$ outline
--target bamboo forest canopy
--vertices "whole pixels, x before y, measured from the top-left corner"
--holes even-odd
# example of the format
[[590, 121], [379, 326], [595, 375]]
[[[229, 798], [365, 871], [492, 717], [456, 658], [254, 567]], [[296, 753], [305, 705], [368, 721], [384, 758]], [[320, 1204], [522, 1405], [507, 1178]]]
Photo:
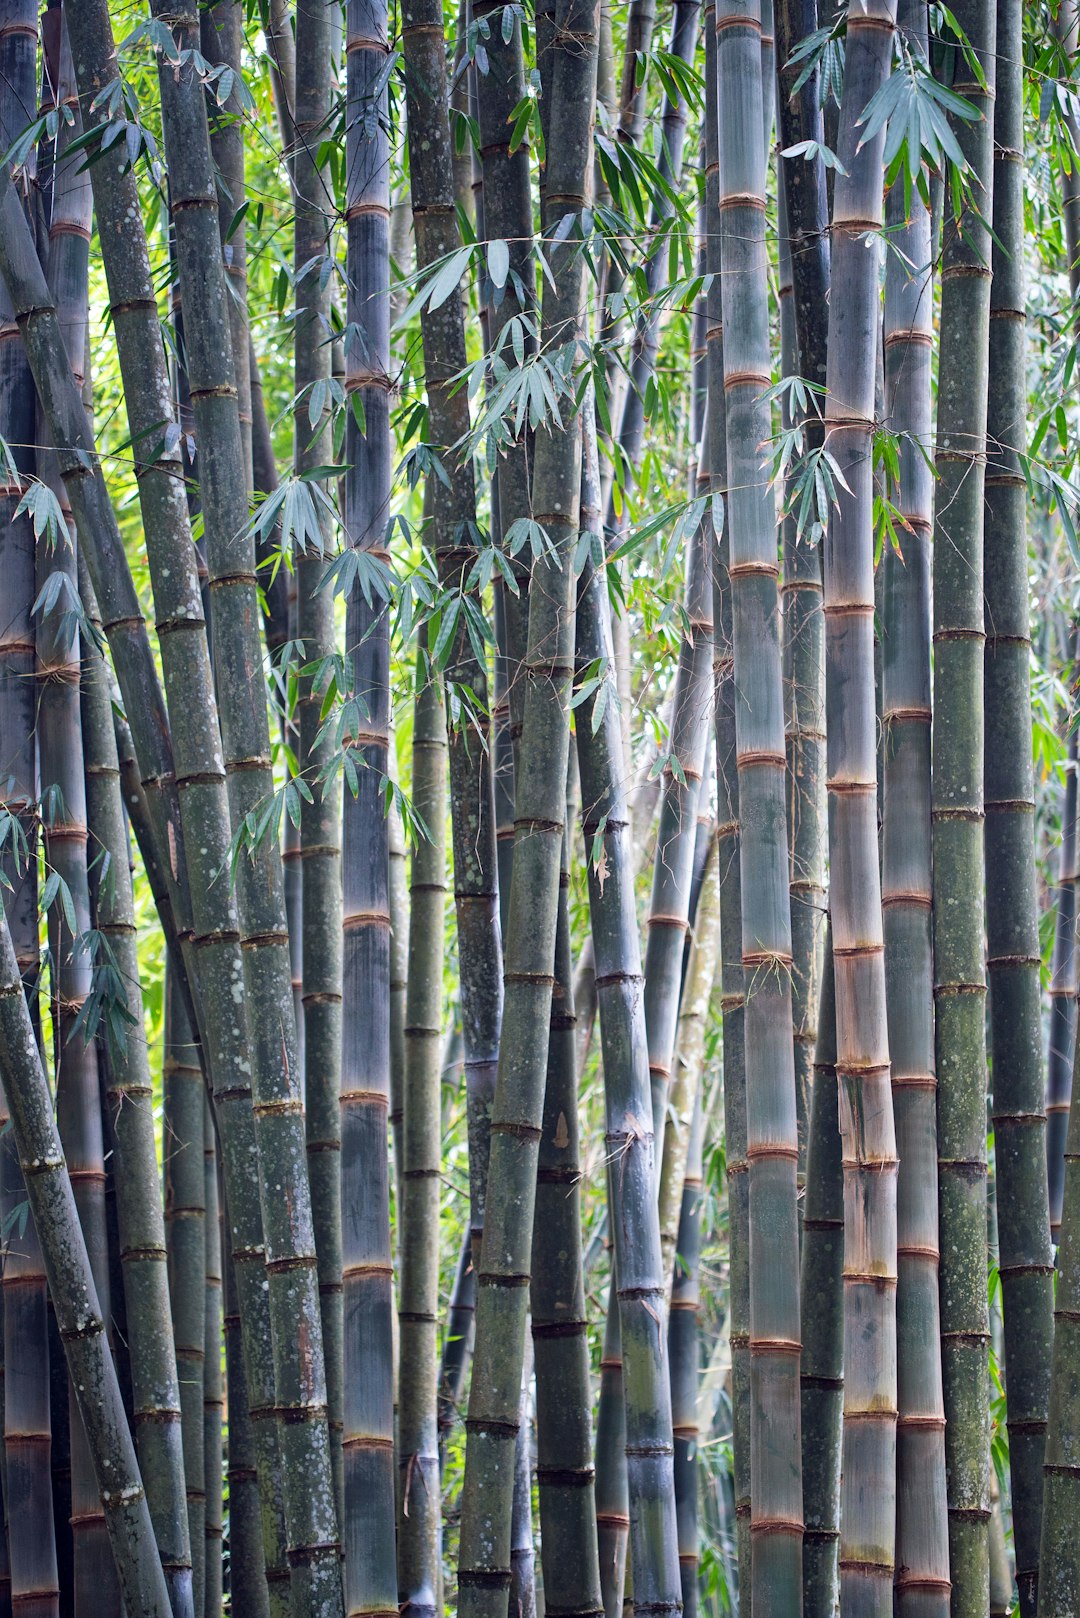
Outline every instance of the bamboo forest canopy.
[[1075, 1618], [1080, 1608], [1080, 1111], [1069, 1111], [1077, 1046], [1080, 619], [1080, 18], [1073, 0], [849, 0], [529, 0], [148, 0], [0, 0], [0, 1617], [35, 1618], [694, 1618]]

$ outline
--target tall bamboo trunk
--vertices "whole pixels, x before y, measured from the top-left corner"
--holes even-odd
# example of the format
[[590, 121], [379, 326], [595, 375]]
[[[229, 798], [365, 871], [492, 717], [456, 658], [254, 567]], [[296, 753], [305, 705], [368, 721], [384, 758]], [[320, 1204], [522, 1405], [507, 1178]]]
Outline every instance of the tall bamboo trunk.
[[[749, 1223], [746, 1148], [745, 1027], [745, 983], [742, 967], [742, 912], [741, 841], [736, 750], [730, 538], [727, 522], [720, 518], [713, 564], [714, 618], [714, 704], [718, 847], [721, 915], [720, 956], [724, 1060], [723, 1071], [729, 1214], [729, 1329], [732, 1363], [733, 1462], [740, 1611], [750, 1612], [749, 1287]], [[728, 489], [722, 278], [716, 16], [712, 5], [705, 18], [706, 80], [706, 264], [712, 278], [707, 297], [708, 402], [707, 437], [713, 496], [724, 500]]]
[[[393, 1616], [399, 1603], [396, 1568], [392, 1282], [386, 1129], [389, 1100], [389, 850], [381, 793], [387, 769], [389, 709], [389, 627], [386, 600], [362, 575], [348, 599], [345, 652], [351, 662], [354, 699], [364, 717], [352, 739], [352, 770], [344, 798], [343, 851], [344, 924], [342, 1086], [341, 1092], [344, 1319], [345, 1606], [348, 1613]], [[349, 0], [347, 12], [347, 319], [359, 334], [346, 345], [346, 383], [351, 405], [347, 420], [346, 530], [348, 542], [369, 570], [385, 562], [391, 478], [389, 315], [389, 105], [384, 83], [388, 21], [385, 0]]]
[[[992, 208], [992, 103], [967, 68], [963, 50], [949, 46], [955, 69], [953, 89], [971, 101], [981, 115], [977, 123], [955, 119], [953, 129], [969, 164], [970, 200], [958, 218], [947, 213], [943, 227], [933, 584], [934, 635], [932, 833], [940, 1226], [940, 1287], [952, 1614], [958, 1618], [988, 1611], [989, 1404], [986, 1218], [986, 1066], [983, 919], [983, 671], [984, 667], [983, 518]], [[993, 88], [995, 8], [988, 0], [965, 0], [955, 15]]]
[[[203, 1612], [206, 1618], [218, 1618], [222, 1610], [223, 1578], [223, 1466], [222, 1420], [224, 1407], [222, 1369], [223, 1352], [222, 1333], [223, 1292], [221, 1227], [217, 1157], [213, 1119], [208, 1100], [204, 1099], [204, 1193], [206, 1250], [205, 1259], [205, 1322], [203, 1383], [203, 1447], [205, 1487], [204, 1520], [205, 1535]], [[257, 1546], [256, 1572], [265, 1592], [261, 1538]], [[235, 1525], [233, 1497], [230, 1492], [230, 1529]], [[239, 1581], [234, 1578], [234, 1586], [239, 1590]]]
[[987, 884], [987, 940], [990, 995], [995, 1163], [1016, 1574], [1022, 1618], [1036, 1618], [1043, 1469], [1053, 1336], [1053, 1252], [1050, 1235], [1042, 1060], [1041, 958], [1035, 856], [1026, 485], [1023, 459], [1026, 442], [1027, 352], [1025, 308], [1023, 11], [1019, 0], [997, 0], [994, 128], [992, 284], [990, 304], [985, 531], [985, 859], [993, 878]]
[[742, 893], [742, 960], [744, 969], [747, 1154], [749, 1169], [750, 1293], [751, 1596], [755, 1606], [787, 1603], [796, 1611], [801, 1600], [802, 1499], [799, 1424], [799, 1293], [796, 1188], [798, 1148], [792, 1033], [791, 940], [786, 821], [786, 765], [777, 583], [776, 536], [771, 489], [762, 471], [760, 446], [770, 435], [767, 279], [764, 232], [764, 163], [760, 16], [755, 5], [733, 11], [721, 3], [716, 8], [719, 194], [722, 261], [723, 362], [726, 421], [730, 587]]
[[[890, 430], [901, 435], [899, 487], [890, 495], [903, 518], [902, 555], [887, 542], [883, 559], [882, 657], [883, 927], [893, 1101], [899, 1158], [897, 1327], [898, 1365], [896, 1592], [898, 1614], [948, 1613], [949, 1578], [938, 1276], [937, 1133], [934, 1043], [934, 973], [931, 904], [931, 693], [930, 618], [932, 475], [928, 462], [932, 433], [931, 385], [933, 282], [929, 209], [914, 191], [906, 206], [902, 179], [889, 190], [886, 217], [898, 250], [886, 260], [884, 343], [886, 410]], [[927, 56], [926, 6], [902, 0], [897, 24], [910, 50]]]
[[[95, 866], [95, 924], [112, 951], [112, 965], [124, 984], [126, 1024], [106, 1020], [107, 1100], [112, 1120], [117, 1208], [136, 1441], [152, 1521], [175, 1618], [195, 1615], [191, 1540], [204, 1537], [201, 1511], [190, 1517], [184, 1481], [194, 1475], [196, 1499], [204, 1491], [201, 1461], [204, 1310], [204, 1227], [198, 1212], [204, 1195], [202, 1152], [202, 1079], [198, 1068], [186, 1078], [188, 1108], [197, 1121], [186, 1166], [191, 1173], [179, 1196], [190, 1225], [197, 1258], [184, 1325], [191, 1389], [186, 1405], [182, 1402], [170, 1301], [165, 1223], [159, 1190], [151, 1076], [143, 1017], [133, 892], [107, 667], [96, 645], [87, 643], [84, 668], [83, 725], [89, 833], [99, 861]], [[93, 593], [84, 569], [84, 600], [93, 605]], [[191, 1445], [190, 1470], [185, 1474], [185, 1442]]]
[[84, 1426], [126, 1609], [153, 1618], [170, 1618], [170, 1604], [134, 1450], [72, 1190], [8, 926], [5, 918], [0, 929], [0, 1049], [7, 1081], [13, 1133], [42, 1250], [73, 1391]]
[[[343, 1512], [342, 1404], [343, 1400], [340, 1079], [342, 1004], [342, 939], [335, 921], [341, 910], [340, 794], [326, 773], [335, 754], [333, 732], [322, 724], [322, 707], [329, 678], [326, 662], [337, 650], [333, 593], [323, 587], [332, 537], [326, 514], [321, 515], [322, 548], [312, 545], [296, 558], [297, 608], [296, 636], [303, 643], [303, 672], [299, 678], [299, 758], [310, 792], [300, 804], [300, 842], [306, 1147], [316, 1253], [335, 1495], [339, 1520]], [[331, 373], [331, 277], [324, 272], [332, 254], [329, 170], [318, 162], [332, 99], [332, 5], [304, 2], [296, 13], [295, 125], [296, 143], [292, 163], [295, 192], [294, 265], [298, 277], [294, 375], [297, 403], [294, 419], [294, 472], [302, 476], [331, 461], [329, 384]]]
[[440, 1108], [446, 872], [447, 759], [446, 720], [441, 684], [422, 644], [417, 653], [413, 735], [412, 806], [425, 827], [412, 852], [408, 987], [406, 1004], [404, 1118], [401, 1185], [399, 1330], [400, 1346], [398, 1447], [398, 1587], [401, 1609], [422, 1618], [440, 1611], [441, 1517], [437, 1431], [437, 1347], [439, 1300], [439, 1221], [442, 1124]]
[[[574, 622], [572, 553], [578, 537], [582, 438], [579, 411], [570, 403], [562, 429], [551, 421], [536, 432], [531, 514], [547, 533], [552, 546], [533, 565], [526, 653], [522, 666], [522, 730], [515, 776], [516, 829], [507, 936], [503, 1032], [491, 1127], [491, 1150], [477, 1304], [476, 1352], [469, 1408], [459, 1567], [459, 1609], [463, 1618], [505, 1612], [512, 1496], [511, 1450], [517, 1434], [539, 1137], [541, 1133], [565, 807]], [[574, 1], [560, 7], [552, 52], [552, 146], [548, 151], [545, 231], [584, 207], [589, 183], [596, 61], [596, 7]], [[582, 257], [568, 241], [549, 245], [552, 279], [545, 282], [541, 343], [556, 350], [578, 342], [582, 331], [584, 281]]]

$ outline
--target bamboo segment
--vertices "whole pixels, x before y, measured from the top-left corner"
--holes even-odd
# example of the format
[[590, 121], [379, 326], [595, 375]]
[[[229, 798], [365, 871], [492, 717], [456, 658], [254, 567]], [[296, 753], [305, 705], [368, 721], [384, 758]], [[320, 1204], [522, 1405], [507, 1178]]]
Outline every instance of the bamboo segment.
[[422, 646], [418, 649], [413, 729], [412, 803], [426, 830], [414, 847], [411, 870], [408, 987], [406, 1005], [404, 1115], [401, 1185], [400, 1229], [398, 1484], [398, 1587], [401, 1609], [422, 1618], [438, 1613], [441, 1564], [441, 1499], [439, 1483], [437, 1402], [439, 1275], [439, 1217], [442, 1134], [440, 1107], [447, 801], [446, 718], [440, 682]]
[[749, 1294], [749, 1225], [746, 1147], [745, 1028], [745, 982], [742, 967], [742, 911], [739, 803], [736, 751], [729, 529], [717, 499], [723, 503], [728, 488], [721, 251], [715, 8], [711, 6], [705, 20], [706, 76], [706, 178], [707, 270], [712, 278], [707, 297], [708, 404], [707, 439], [712, 482], [716, 549], [713, 561], [714, 623], [714, 704], [721, 923], [720, 938], [721, 998], [724, 1058], [723, 1071], [729, 1214], [729, 1332], [731, 1349], [734, 1482], [740, 1612], [750, 1611]]
[[[958, 219], [948, 212], [943, 225], [933, 587], [934, 618], [932, 806], [933, 903], [938, 1099], [941, 1325], [953, 1618], [972, 1618], [989, 1610], [989, 1407], [986, 1215], [986, 1098], [983, 797], [983, 503], [986, 421], [992, 183], [992, 102], [974, 80], [960, 47], [949, 47], [955, 70], [953, 87], [983, 115], [977, 123], [954, 119], [954, 131], [970, 166], [970, 201]], [[966, 0], [955, 15], [993, 88], [995, 8], [988, 0]]]
[[6, 918], [0, 928], [0, 1055], [7, 1080], [13, 1132], [41, 1245], [72, 1386], [85, 1427], [125, 1606], [147, 1618], [170, 1618], [170, 1604], [134, 1450], [109, 1349], [72, 1190], [52, 1112], [52, 1106]]
[[[394, 1618], [398, 1604], [395, 1535], [393, 1316], [387, 1139], [390, 1074], [389, 985], [390, 981], [389, 848], [382, 798], [389, 743], [389, 628], [385, 591], [354, 584], [347, 606], [346, 647], [360, 719], [350, 739], [356, 782], [344, 796], [343, 845], [344, 940], [341, 1120], [344, 1313], [344, 1541], [346, 1614]], [[385, 82], [388, 48], [386, 0], [348, 0], [346, 30], [347, 76], [347, 321], [354, 336], [346, 345], [346, 386], [351, 407], [347, 417], [345, 518], [348, 541], [370, 570], [386, 565], [391, 474], [389, 316], [389, 107]]]
[[698, 1594], [698, 1551], [697, 1470], [699, 1431], [697, 1425], [699, 1282], [701, 1233], [703, 1108], [700, 1086], [695, 1101], [685, 1176], [668, 1329], [668, 1347], [671, 1369], [675, 1493], [677, 1506], [679, 1558], [684, 1618], [696, 1618]]
[[[126, 989], [129, 1024], [122, 1036], [107, 1034], [107, 1099], [112, 1117], [116, 1166], [115, 1178], [136, 1442], [154, 1531], [175, 1618], [195, 1613], [191, 1538], [203, 1540], [202, 1397], [205, 1238], [200, 1208], [204, 1194], [202, 1151], [203, 1082], [197, 1066], [186, 1076], [188, 1106], [196, 1121], [179, 1200], [181, 1216], [191, 1227], [196, 1263], [186, 1312], [177, 1311], [184, 1327], [185, 1370], [192, 1383], [186, 1405], [182, 1402], [170, 1301], [165, 1222], [159, 1191], [151, 1076], [144, 1027], [133, 894], [107, 668], [96, 646], [89, 642], [85, 655], [83, 723], [89, 831], [101, 863], [96, 865], [95, 919]], [[191, 1516], [184, 1483], [193, 1478], [198, 1510]], [[92, 610], [93, 590], [84, 574], [83, 596]]]
[[722, 260], [723, 360], [730, 551], [729, 564], [742, 887], [742, 959], [745, 978], [745, 1042], [750, 1253], [751, 1597], [759, 1612], [798, 1609], [801, 1599], [802, 1513], [798, 1378], [800, 1345], [796, 1184], [798, 1152], [791, 1007], [791, 939], [786, 822], [786, 765], [777, 586], [776, 539], [772, 494], [761, 466], [761, 445], [770, 435], [767, 269], [765, 256], [760, 15], [753, 0], [748, 6], [716, 6], [719, 204]]
[[[948, 1614], [949, 1577], [938, 1275], [937, 1138], [931, 897], [930, 541], [933, 489], [928, 460], [932, 435], [931, 378], [933, 292], [929, 209], [915, 192], [906, 205], [902, 179], [887, 194], [887, 221], [897, 250], [887, 255], [884, 336], [886, 411], [890, 429], [901, 435], [899, 488], [891, 496], [903, 518], [902, 555], [888, 543], [883, 558], [882, 704], [883, 708], [883, 927], [893, 1100], [899, 1159], [897, 1332], [898, 1366], [896, 1601], [898, 1614]], [[911, 51], [927, 56], [926, 7], [902, 0], [897, 23]]]
[[[303, 644], [303, 670], [299, 677], [299, 760], [312, 796], [300, 804], [304, 1074], [307, 1168], [311, 1191], [336, 1509], [340, 1520], [343, 1512], [342, 1406], [343, 1401], [340, 1080], [342, 1001], [342, 938], [334, 921], [341, 909], [340, 794], [330, 779], [320, 779], [335, 759], [333, 730], [323, 724], [322, 707], [328, 681], [325, 662], [337, 648], [333, 592], [323, 587], [332, 537], [326, 514], [320, 511], [321, 548], [312, 544], [296, 558], [297, 637]], [[296, 143], [292, 164], [295, 192], [294, 263], [296, 274], [294, 472], [301, 477], [334, 460], [329, 425], [331, 277], [324, 273], [332, 252], [328, 165], [318, 163], [330, 111], [333, 7], [321, 0], [302, 0], [296, 12], [295, 118]]]
[[[204, 1618], [218, 1618], [222, 1611], [223, 1466], [222, 1429], [223, 1401], [222, 1366], [222, 1259], [217, 1157], [212, 1116], [208, 1100], [204, 1100], [204, 1193], [206, 1249], [205, 1262], [206, 1295], [205, 1300], [203, 1447], [205, 1474], [205, 1549]], [[257, 1547], [256, 1573], [265, 1591], [261, 1541]], [[235, 1530], [234, 1503], [230, 1497], [230, 1525]], [[240, 1588], [233, 1570], [233, 1587]]]
[[[522, 666], [522, 730], [515, 776], [516, 827], [507, 935], [503, 1032], [491, 1128], [491, 1154], [477, 1302], [476, 1352], [469, 1407], [459, 1566], [459, 1610], [463, 1618], [506, 1612], [513, 1468], [509, 1457], [516, 1437], [539, 1139], [541, 1133], [566, 794], [570, 689], [573, 671], [573, 552], [579, 529], [582, 435], [577, 411], [560, 428], [550, 422], [537, 429], [531, 512], [552, 543], [533, 565], [526, 653]], [[548, 153], [545, 234], [584, 207], [591, 166], [596, 60], [596, 6], [569, 0], [558, 11], [552, 70], [552, 146]], [[549, 242], [551, 279], [545, 281], [541, 336], [545, 348], [573, 351], [582, 330], [584, 279], [581, 255], [570, 241]]]
[[1017, 1582], [1022, 1618], [1036, 1618], [1043, 1470], [1053, 1337], [1053, 1252], [1050, 1233], [1042, 1060], [1041, 960], [1035, 858], [1026, 487], [1023, 459], [1026, 444], [1027, 358], [1024, 260], [1023, 12], [1020, 0], [1000, 0], [997, 6], [994, 130], [992, 282], [990, 303], [985, 532], [985, 854], [987, 869], [987, 937], [992, 1049], [993, 1114], [1010, 1467]]

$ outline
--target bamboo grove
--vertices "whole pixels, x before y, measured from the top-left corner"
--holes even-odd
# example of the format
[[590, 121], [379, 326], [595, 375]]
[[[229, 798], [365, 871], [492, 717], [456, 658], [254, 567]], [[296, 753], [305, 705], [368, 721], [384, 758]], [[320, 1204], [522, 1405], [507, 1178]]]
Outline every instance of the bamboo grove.
[[1080, 18], [1073, 0], [704, 0], [211, 0], [207, 3], [0, 0], [0, 1617], [33, 1618], [694, 1618], [1074, 1618], [1080, 1610], [1080, 1110], [1069, 1109], [1077, 1053], [1080, 668]]

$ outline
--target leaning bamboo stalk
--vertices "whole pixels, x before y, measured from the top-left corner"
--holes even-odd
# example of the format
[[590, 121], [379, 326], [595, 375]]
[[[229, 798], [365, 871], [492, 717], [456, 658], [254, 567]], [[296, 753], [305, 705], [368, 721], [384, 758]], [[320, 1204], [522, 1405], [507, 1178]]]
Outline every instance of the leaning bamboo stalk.
[[[984, 664], [983, 531], [992, 202], [992, 101], [967, 70], [964, 50], [949, 47], [956, 69], [953, 89], [978, 108], [978, 122], [954, 119], [954, 131], [968, 164], [969, 200], [943, 224], [936, 462], [938, 479], [933, 556], [934, 646], [932, 784], [932, 841], [941, 1260], [940, 1289], [952, 1614], [959, 1618], [987, 1612], [989, 1569], [989, 1396], [986, 1219], [986, 1076], [984, 922], [983, 696]], [[992, 88], [996, 13], [991, 0], [965, 0], [955, 15]]]
[[6, 918], [0, 928], [0, 1043], [15, 1141], [42, 1250], [71, 1382], [83, 1420], [126, 1608], [152, 1618], [170, 1618], [171, 1608], [141, 1480], [69, 1179]]
[[[346, 647], [363, 725], [351, 739], [357, 790], [345, 793], [343, 833], [344, 948], [341, 1118], [344, 1315], [345, 1613], [396, 1614], [393, 1315], [386, 1124], [390, 1086], [390, 938], [388, 833], [381, 798], [389, 751], [389, 631], [387, 602], [377, 592], [353, 587], [347, 606]], [[348, 323], [359, 335], [346, 344], [346, 385], [352, 407], [347, 416], [345, 516], [347, 539], [373, 567], [388, 560], [385, 539], [391, 484], [389, 309], [389, 109], [384, 77], [389, 47], [386, 0], [349, 0], [346, 25], [348, 150], [346, 184]], [[356, 410], [362, 411], [366, 429], [361, 433]]]
[[437, 1405], [437, 1346], [439, 1291], [439, 1215], [442, 1124], [440, 1104], [446, 873], [447, 752], [446, 719], [441, 683], [421, 643], [417, 650], [413, 734], [412, 803], [425, 829], [414, 846], [411, 865], [408, 982], [406, 1003], [404, 1109], [399, 1250], [398, 1586], [401, 1609], [423, 1618], [438, 1611], [441, 1562], [441, 1537]]
[[[529, 594], [528, 639], [522, 669], [522, 730], [515, 776], [516, 829], [507, 936], [503, 1032], [491, 1127], [491, 1150], [477, 1304], [476, 1349], [468, 1418], [459, 1575], [459, 1608], [463, 1618], [505, 1612], [512, 1491], [510, 1454], [519, 1424], [518, 1395], [523, 1354], [538, 1142], [542, 1122], [569, 745], [569, 697], [573, 671], [573, 570], [570, 563], [579, 528], [582, 435], [579, 412], [572, 413], [560, 428], [552, 421], [537, 430], [533, 460], [532, 513], [552, 544], [534, 564]], [[544, 233], [551, 237], [562, 218], [585, 207], [589, 182], [596, 60], [595, 7], [570, 0], [559, 10], [553, 54], [552, 146], [548, 154]], [[541, 332], [543, 347], [558, 350], [578, 342], [583, 327], [583, 259], [574, 244], [550, 242], [552, 279], [545, 282]]]
[[[281, 857], [276, 839], [264, 838], [235, 862], [240, 971], [233, 980], [245, 1004], [269, 1307], [274, 1384], [294, 1613], [332, 1613], [341, 1601], [341, 1577], [316, 1256], [303, 1115], [295, 1057], [295, 1027]], [[207, 540], [215, 672], [230, 696], [218, 707], [229, 808], [235, 827], [267, 801], [273, 792], [268, 719], [261, 667], [254, 542], [247, 518], [247, 476], [215, 186], [203, 86], [194, 68], [159, 61], [162, 114], [185, 324], [187, 366], [200, 452], [200, 490]], [[174, 13], [165, 3], [154, 14], [168, 18], [178, 52], [198, 39], [198, 16]], [[238, 367], [246, 371], [246, 343]]]
[[[104, 1317], [110, 1319], [108, 1242], [105, 1201], [105, 1168], [97, 1046], [78, 1025], [92, 988], [92, 961], [80, 940], [91, 930], [91, 910], [87, 861], [86, 786], [80, 718], [80, 636], [69, 631], [65, 614], [78, 591], [77, 540], [66, 493], [54, 456], [46, 450], [40, 457], [44, 476], [64, 514], [63, 530], [37, 550], [39, 604], [47, 601], [49, 589], [64, 581], [51, 606], [40, 605], [36, 628], [38, 696], [37, 720], [46, 865], [59, 876], [70, 898], [70, 908], [55, 903], [48, 916], [57, 1121]], [[77, 174], [81, 161], [59, 155], [50, 173], [47, 275], [74, 381], [82, 392], [87, 355], [89, 242], [92, 208], [86, 178]], [[70, 1402], [75, 1615], [99, 1605], [107, 1612], [118, 1610], [120, 1598], [109, 1555], [105, 1517], [98, 1499], [93, 1464], [75, 1400]], [[70, 56], [65, 64], [60, 19], [54, 15], [52, 50], [46, 53], [46, 71], [55, 100], [64, 103], [71, 88]], [[60, 138], [65, 144], [82, 132], [76, 109], [73, 125], [60, 124]]]
[[[264, 1259], [258, 1189], [249, 1174], [251, 1118], [244, 1043], [239, 1035], [228, 962], [238, 956], [233, 895], [215, 877], [228, 857], [229, 825], [208, 660], [201, 633], [202, 608], [182, 482], [167, 451], [154, 455], [163, 416], [172, 409], [143, 230], [133, 175], [91, 164], [118, 340], [130, 428], [147, 459], [138, 483], [153, 578], [163, 670], [175, 696], [170, 729], [142, 615], [100, 469], [95, 466], [95, 444], [70, 369], [50, 296], [10, 182], [0, 173], [0, 270], [8, 282], [80, 533], [138, 751], [161, 869], [166, 873], [177, 931], [190, 979], [201, 977], [200, 1011], [213, 1031], [219, 1118], [229, 1149], [227, 1166], [247, 1265], [246, 1307], [253, 1337], [253, 1375], [267, 1376], [270, 1364], [266, 1300], [254, 1267]], [[84, 64], [89, 61], [116, 76], [109, 16], [98, 6], [80, 6], [69, 18], [82, 99], [93, 110], [101, 83]], [[267, 1486], [267, 1557], [276, 1568], [277, 1533], [271, 1534], [274, 1429], [264, 1418], [263, 1471]], [[258, 1408], [272, 1422], [274, 1406], [272, 1386]], [[195, 974], [194, 941], [199, 935], [201, 974]], [[181, 792], [172, 753], [179, 751]]]
[[764, 230], [764, 156], [759, 13], [755, 5], [736, 10], [716, 5], [719, 196], [722, 259], [723, 363], [727, 448], [729, 559], [742, 888], [742, 955], [746, 994], [744, 1023], [749, 1180], [750, 1294], [751, 1596], [753, 1603], [797, 1601], [801, 1582], [802, 1514], [798, 1379], [800, 1345], [796, 1181], [798, 1155], [790, 977], [791, 941], [786, 822], [786, 765], [777, 586], [776, 536], [771, 490], [760, 466], [760, 446], [770, 435], [767, 287]]
[[824, 551], [827, 758], [829, 805], [830, 895], [837, 1034], [836, 1068], [844, 1167], [844, 1406], [840, 1527], [841, 1610], [892, 1613], [895, 1552], [897, 1157], [892, 1105], [877, 827], [877, 717], [874, 701], [874, 495], [872, 457], [880, 300], [876, 231], [882, 221], [884, 129], [870, 140], [859, 133], [864, 111], [889, 74], [895, 29], [895, 1], [849, 7], [841, 124], [841, 164], [834, 195], [826, 418], [829, 445], [847, 486], [830, 516]]
[[[117, 1156], [116, 1191], [130, 1361], [135, 1434], [150, 1512], [175, 1618], [194, 1613], [191, 1536], [204, 1537], [201, 1511], [189, 1520], [186, 1495], [184, 1437], [190, 1436], [196, 1493], [201, 1489], [202, 1381], [204, 1306], [202, 1263], [196, 1264], [186, 1366], [191, 1367], [192, 1389], [185, 1431], [170, 1303], [165, 1222], [159, 1192], [151, 1078], [142, 1011], [134, 902], [107, 668], [97, 647], [86, 645], [82, 722], [86, 759], [88, 826], [97, 853], [108, 858], [108, 870], [96, 883], [96, 927], [109, 944], [126, 992], [128, 1027], [106, 1039], [109, 1101]], [[195, 1212], [203, 1197], [202, 1128], [195, 1135], [189, 1159], [194, 1190], [184, 1212]], [[203, 1101], [200, 1071], [187, 1079], [191, 1108], [201, 1123]], [[202, 1219], [192, 1220], [194, 1240], [201, 1259], [205, 1245]], [[92, 589], [84, 576], [84, 595], [92, 602]]]
[[1022, 1618], [1036, 1618], [1043, 1470], [1053, 1337], [1054, 1287], [1043, 1098], [1041, 964], [1035, 852], [1026, 487], [1024, 468], [1027, 411], [1023, 128], [1024, 106], [1022, 5], [1019, 0], [997, 0], [994, 130], [992, 283], [990, 299], [985, 530], [985, 859], [993, 878], [987, 883], [986, 906], [996, 1183], [1016, 1577]]
[[[742, 911], [739, 800], [736, 754], [730, 539], [727, 523], [721, 521], [713, 561], [714, 623], [714, 719], [721, 919], [720, 952], [724, 1098], [728, 1183], [730, 1260], [728, 1325], [731, 1347], [734, 1484], [741, 1610], [750, 1610], [749, 1303], [749, 1226], [746, 1142], [745, 1039], [745, 983], [742, 967]], [[712, 278], [707, 296], [707, 439], [713, 497], [724, 499], [728, 490], [721, 253], [715, 6], [708, 7], [705, 20], [706, 78], [706, 268]]]
[[[621, 725], [615, 703], [606, 701], [599, 727], [593, 732], [596, 692], [579, 708], [576, 729], [585, 839], [589, 850], [589, 895], [604, 1069], [606, 1144], [609, 1156], [610, 1228], [613, 1236], [612, 1283], [618, 1299], [618, 1338], [605, 1339], [603, 1365], [621, 1376], [624, 1394], [626, 1495], [635, 1610], [675, 1610], [681, 1595], [674, 1502], [670, 1386], [662, 1326], [664, 1290], [653, 1152], [651, 1093], [633, 884]], [[609, 602], [603, 576], [587, 564], [578, 604], [577, 659], [582, 668], [602, 660], [609, 679], [615, 678]], [[624, 1553], [621, 1543], [622, 1487], [616, 1473], [614, 1490], [598, 1492], [597, 1504], [605, 1519], [601, 1547], [605, 1611], [611, 1612]], [[596, 859], [595, 840], [601, 839], [602, 860]], [[614, 1434], [597, 1433], [610, 1443]]]
[[[901, 435], [899, 488], [891, 495], [903, 519], [902, 555], [889, 543], [883, 558], [882, 650], [883, 930], [893, 1103], [899, 1160], [897, 1325], [898, 1363], [896, 1602], [898, 1614], [946, 1613], [950, 1601], [938, 1275], [937, 1140], [931, 892], [931, 577], [932, 473], [927, 459], [932, 435], [931, 377], [933, 292], [929, 209], [915, 192], [907, 206], [902, 179], [889, 190], [885, 213], [896, 249], [887, 256], [883, 339], [887, 418], [891, 430]], [[911, 50], [926, 55], [926, 6], [901, 0], [897, 23]]]
[[[342, 937], [335, 923], [341, 908], [340, 794], [332, 780], [334, 733], [322, 723], [326, 660], [338, 649], [333, 592], [323, 587], [331, 538], [329, 521], [320, 513], [321, 548], [313, 543], [296, 556], [297, 636], [303, 647], [298, 693], [300, 769], [311, 791], [300, 803], [300, 843], [306, 1152], [318, 1276], [329, 1427], [338, 1518], [344, 1506], [342, 1435], [343, 1377], [340, 1072], [342, 1005]], [[295, 198], [294, 269], [297, 276], [294, 346], [294, 472], [301, 477], [333, 459], [329, 428], [331, 278], [322, 272], [332, 252], [328, 166], [318, 162], [331, 105], [332, 5], [304, 0], [296, 10], [295, 120], [296, 142], [291, 163]]]

